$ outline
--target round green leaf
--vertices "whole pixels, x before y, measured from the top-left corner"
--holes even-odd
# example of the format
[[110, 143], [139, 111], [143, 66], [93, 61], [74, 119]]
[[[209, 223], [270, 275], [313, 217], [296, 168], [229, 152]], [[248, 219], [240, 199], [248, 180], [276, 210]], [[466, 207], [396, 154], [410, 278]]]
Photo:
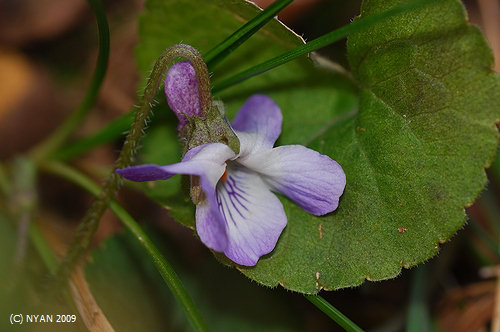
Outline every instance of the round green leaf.
[[[273, 252], [260, 260], [256, 267], [239, 269], [250, 278], [269, 286], [281, 285], [286, 288], [305, 293], [315, 293], [321, 289], [335, 289], [358, 285], [366, 279], [381, 280], [397, 276], [403, 267], [409, 267], [425, 261], [437, 253], [440, 243], [447, 241], [465, 222], [464, 206], [470, 205], [486, 183], [484, 168], [492, 161], [498, 140], [495, 123], [500, 117], [500, 82], [491, 69], [493, 59], [484, 39], [477, 29], [467, 24], [464, 10], [459, 0], [442, 0], [376, 24], [365, 30], [349, 37], [348, 55], [353, 75], [359, 85], [358, 108], [353, 91], [345, 81], [317, 68], [305, 59], [284, 65], [223, 92], [220, 96], [226, 104], [230, 117], [252, 93], [268, 93], [280, 106], [284, 114], [283, 132], [278, 144], [304, 144], [338, 161], [346, 173], [347, 186], [337, 211], [322, 217], [311, 216], [286, 199], [282, 198], [288, 218], [288, 224]], [[162, 49], [181, 41], [192, 45], [205, 52], [235, 30], [242, 22], [256, 14], [256, 9], [242, 1], [171, 1], [149, 0], [141, 22], [140, 43], [136, 51], [140, 67], [145, 74]], [[213, 80], [232, 74], [294, 47], [300, 40], [277, 22], [272, 22], [235, 52], [214, 72]], [[361, 16], [366, 17], [396, 5], [402, 1], [372, 0], [363, 2]], [[177, 206], [169, 204], [174, 212]]]
[[[357, 99], [355, 90], [345, 78], [335, 77], [314, 67], [308, 59], [300, 59], [220, 93], [215, 99], [223, 101], [230, 118], [235, 114], [249, 96], [256, 93], [265, 93], [274, 98], [283, 110], [288, 110], [288, 116], [284, 119], [283, 132], [279, 142], [303, 144], [312, 139], [311, 132], [319, 133], [333, 123], [353, 114], [357, 107]], [[140, 21], [140, 41], [136, 51], [136, 57], [144, 81], [157, 57], [165, 48], [180, 42], [192, 45], [204, 53], [224, 39], [259, 12], [258, 8], [246, 1], [208, 1], [200, 2], [189, 0], [176, 1], [149, 0], [146, 4], [146, 10]], [[301, 39], [277, 21], [271, 21], [262, 30], [229, 56], [213, 73], [213, 80], [218, 80], [278, 55], [303, 43]], [[165, 165], [180, 161], [181, 151], [179, 144], [175, 138], [177, 123], [162, 94], [155, 108], [151, 126], [143, 142], [138, 163]], [[172, 216], [183, 225], [194, 228], [194, 208], [178, 175], [167, 181], [152, 182], [137, 186], [151, 197], [167, 208]], [[304, 119], [304, 110], [309, 115]]]

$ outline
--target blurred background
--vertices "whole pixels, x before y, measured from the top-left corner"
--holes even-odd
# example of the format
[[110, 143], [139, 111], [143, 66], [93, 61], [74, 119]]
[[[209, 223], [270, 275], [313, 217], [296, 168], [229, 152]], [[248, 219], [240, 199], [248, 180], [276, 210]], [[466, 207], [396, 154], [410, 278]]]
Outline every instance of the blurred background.
[[[0, 161], [7, 164], [52, 132], [79, 104], [88, 87], [97, 57], [97, 29], [93, 15], [85, 0], [0, 0], [0, 143]], [[360, 326], [371, 331], [399, 331], [405, 329], [408, 306], [422, 304], [423, 318], [427, 315], [430, 328], [440, 331], [487, 331], [500, 326], [500, 164], [498, 160], [488, 172], [490, 182], [476, 203], [467, 209], [469, 218], [467, 225], [450, 242], [443, 245], [439, 255], [418, 269], [404, 270], [398, 278], [376, 283], [368, 282], [357, 288], [321, 293], [326, 299]], [[298, 294], [260, 287], [235, 271], [219, 265], [190, 231], [171, 220], [166, 211], [139, 194], [124, 190], [119, 199], [134, 216], [140, 216], [147, 229], [154, 229], [158, 242], [168, 243], [163, 249], [174, 262], [196, 301], [202, 302], [203, 312], [221, 319], [213, 324], [222, 330], [231, 328], [234, 319], [250, 330], [295, 331], [335, 331], [341, 329], [320, 311]], [[150, 267], [144, 265], [116, 217], [106, 212], [93, 242], [93, 248], [99, 249], [93, 257], [93, 264], [84, 273], [93, 283], [89, 290], [116, 330], [134, 330], [119, 318], [134, 314], [138, 320], [151, 320], [150, 330], [155, 330], [162, 318], [169, 322], [160, 330], [181, 332], [185, 327], [180, 310], [173, 305], [164, 309], [162, 299], [170, 296], [164, 288], [159, 296], [154, 285], [163, 285]], [[143, 5], [143, 0], [105, 0], [111, 35], [111, 50], [108, 72], [96, 105], [76, 136], [85, 136], [131, 110], [136, 102], [138, 76], [134, 59], [134, 48], [137, 41], [137, 19]], [[75, 186], [52, 176], [40, 173], [36, 221], [42, 233], [57, 253], [61, 254], [90, 203], [92, 197]], [[297, 0], [280, 14], [279, 18], [307, 41], [346, 24], [359, 13], [360, 1], [320, 0]], [[500, 3], [496, 0], [472, 0], [464, 2], [471, 22], [479, 26], [490, 43], [496, 58], [500, 60]], [[117, 141], [97, 148], [70, 162], [98, 181], [116, 158], [121, 142]], [[157, 306], [134, 310], [134, 306], [114, 308], [119, 301], [134, 302], [135, 298], [121, 298], [117, 293], [131, 284], [142, 285], [136, 297], [157, 296]], [[344, 41], [327, 47], [319, 52], [348, 68]], [[134, 258], [141, 273], [118, 285], [111, 281], [126, 279], [128, 268], [124, 252]], [[15, 255], [15, 231], [10, 241], [0, 239], [3, 256]], [[43, 277], [44, 273], [35, 259], [30, 261], [29, 282]], [[0, 297], [2, 313], [9, 311], [12, 304], [3, 290]], [[33, 296], [28, 290], [18, 301], [20, 308]], [[119, 233], [119, 240], [112, 241], [103, 249], [102, 242]], [[261, 0], [256, 2], [265, 8], [271, 1]], [[0, 276], [8, 277], [10, 272], [0, 271]], [[496, 61], [495, 71], [500, 72], [500, 62]], [[81, 322], [75, 329], [87, 330]], [[0, 207], [5, 208], [10, 202], [3, 201]], [[215, 286], [207, 280], [219, 280]], [[8, 288], [6, 280], [0, 287]]]

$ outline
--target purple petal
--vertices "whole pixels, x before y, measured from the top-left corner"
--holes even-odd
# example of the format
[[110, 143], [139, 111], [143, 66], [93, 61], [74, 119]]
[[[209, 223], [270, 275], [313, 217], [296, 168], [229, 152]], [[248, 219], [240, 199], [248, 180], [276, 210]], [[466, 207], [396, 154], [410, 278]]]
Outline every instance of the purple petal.
[[165, 81], [164, 87], [168, 104], [179, 119], [179, 126], [181, 127], [187, 122], [186, 115], [190, 117], [199, 116], [200, 114], [200, 101], [197, 78], [195, 70], [191, 63], [187, 62], [180, 62], [175, 64], [168, 70]]
[[248, 99], [242, 108], [238, 113], [232, 123], [233, 128], [237, 131], [252, 134], [254, 134], [255, 140], [255, 145], [254, 152], [258, 149], [268, 149], [272, 148], [275, 142], [281, 134], [282, 116], [279, 106], [270, 98], [264, 95], [254, 95]]
[[316, 215], [323, 215], [337, 209], [339, 199], [342, 194], [346, 184], [346, 177], [340, 165], [329, 157], [307, 148], [299, 145], [291, 145], [278, 147], [270, 150], [255, 154], [238, 161], [245, 166], [263, 175], [266, 182], [275, 190], [287, 196], [308, 213]]
[[236, 168], [230, 162], [226, 182], [219, 181], [216, 194], [217, 207], [225, 223], [227, 238], [227, 246], [224, 251], [225, 255], [238, 264], [248, 266], [254, 266], [262, 255], [268, 254], [273, 250], [282, 231], [286, 225], [287, 221], [283, 206], [277, 197], [270, 191], [268, 186], [259, 175], [243, 168]]
[[227, 168], [227, 160], [235, 157], [234, 153], [228, 146], [218, 143], [201, 145], [188, 151], [184, 157], [182, 163], [187, 164], [196, 163], [196, 165], [190, 174], [195, 174], [200, 176], [201, 185], [206, 198], [204, 201], [197, 205], [196, 212], [196, 230], [202, 241], [207, 247], [219, 252], [223, 252], [227, 246], [227, 239], [225, 223], [218, 210], [216, 204], [216, 188], [217, 184]]
[[186, 154], [181, 163], [174, 164], [162, 167], [169, 172], [179, 174], [184, 174], [199, 175], [202, 180], [202, 190], [214, 190], [217, 183], [226, 170], [226, 161], [235, 157], [235, 153], [227, 145], [220, 143], [211, 143], [199, 146], [193, 149]]
[[215, 189], [207, 197], [208, 199], [196, 207], [196, 230], [203, 243], [208, 247], [218, 252], [223, 252], [227, 247], [227, 238], [225, 221], [221, 216], [218, 210], [212, 208], [213, 205], [209, 201], [215, 202]]
[[162, 167], [155, 165], [141, 165], [139, 166], [130, 167], [116, 170], [116, 173], [128, 180], [136, 182], [141, 182], [161, 180], [166, 180], [176, 174], [167, 171]]
[[219, 143], [211, 143], [202, 145], [188, 151], [180, 163], [164, 166], [148, 165], [138, 166], [117, 170], [117, 173], [133, 181], [147, 181], [163, 179], [170, 177], [175, 174], [187, 174], [200, 176], [201, 184], [204, 193], [207, 199], [203, 202], [197, 205], [196, 217], [197, 231], [203, 242], [211, 249], [222, 252], [228, 247], [227, 242], [226, 225], [218, 209], [216, 201], [216, 185], [226, 170], [227, 166], [227, 161], [235, 158], [235, 154], [227, 145]]
[[219, 143], [212, 143], [199, 146], [189, 151], [180, 163], [165, 166], [145, 165], [116, 170], [118, 174], [132, 181], [141, 182], [167, 179], [176, 174], [182, 174], [199, 175], [202, 179], [202, 188], [205, 190], [211, 187], [214, 192], [217, 182], [224, 173], [226, 168], [226, 161], [230, 159], [234, 158], [235, 154], [227, 145]]

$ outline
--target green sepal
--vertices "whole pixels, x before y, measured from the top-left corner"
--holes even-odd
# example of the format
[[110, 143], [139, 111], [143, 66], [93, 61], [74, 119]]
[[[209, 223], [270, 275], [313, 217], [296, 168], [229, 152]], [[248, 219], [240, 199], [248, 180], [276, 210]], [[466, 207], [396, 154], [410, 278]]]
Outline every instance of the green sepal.
[[240, 144], [239, 140], [228, 121], [223, 108], [222, 104], [213, 104], [208, 111], [205, 118], [195, 117], [188, 118], [189, 122], [185, 125], [180, 134], [180, 140], [183, 147], [183, 156], [189, 150], [201, 145], [209, 143], [222, 143], [228, 145], [237, 155], [240, 150]]

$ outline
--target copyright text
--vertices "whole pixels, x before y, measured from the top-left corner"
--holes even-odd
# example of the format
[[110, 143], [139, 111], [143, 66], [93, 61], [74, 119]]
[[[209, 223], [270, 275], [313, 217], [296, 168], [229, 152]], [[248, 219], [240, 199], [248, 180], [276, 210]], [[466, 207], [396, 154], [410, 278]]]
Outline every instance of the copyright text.
[[14, 325], [15, 324], [19, 325], [26, 324], [43, 323], [41, 324], [60, 323], [72, 323], [76, 322], [77, 318], [75, 314], [31, 314], [15, 313], [11, 313], [10, 316], [10, 324]]

